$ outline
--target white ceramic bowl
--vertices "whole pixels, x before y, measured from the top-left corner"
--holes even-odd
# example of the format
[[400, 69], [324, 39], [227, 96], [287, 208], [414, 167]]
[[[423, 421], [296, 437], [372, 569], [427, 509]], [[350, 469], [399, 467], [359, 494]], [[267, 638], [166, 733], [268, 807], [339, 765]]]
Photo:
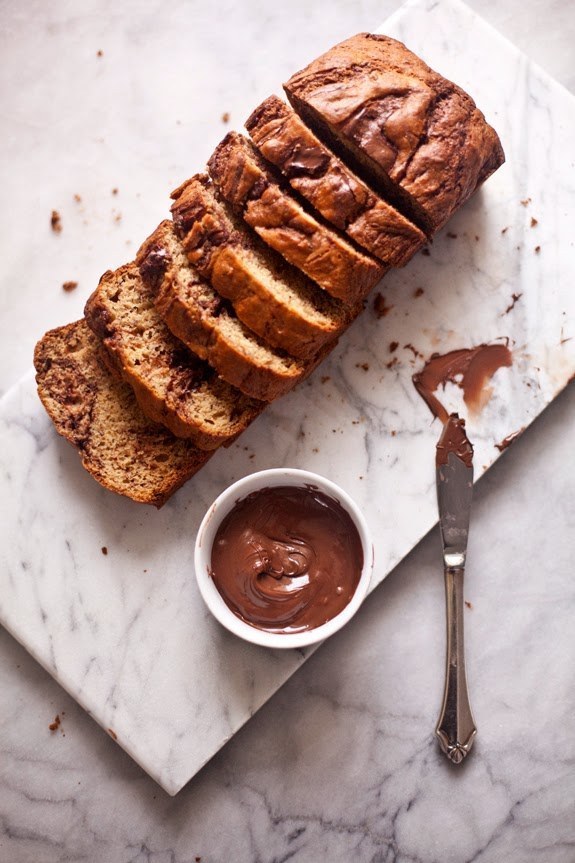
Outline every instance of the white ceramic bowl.
[[[374, 562], [373, 543], [364, 516], [350, 496], [334, 483], [319, 475], [303, 470], [287, 468], [278, 468], [260, 471], [242, 478], [223, 491], [209, 508], [199, 528], [195, 545], [195, 573], [200, 592], [208, 608], [219, 622], [235, 635], [256, 644], [273, 648], [299, 648], [323, 640], [334, 633], [350, 620], [360, 606], [368, 591]], [[239, 500], [260, 489], [278, 486], [304, 487], [309, 484], [334, 499], [348, 512], [358, 531], [363, 551], [363, 567], [355, 593], [342, 611], [327, 622], [310, 630], [294, 633], [276, 633], [263, 630], [249, 624], [236, 615], [226, 604], [210, 576], [211, 555], [214, 538], [221, 522]]]

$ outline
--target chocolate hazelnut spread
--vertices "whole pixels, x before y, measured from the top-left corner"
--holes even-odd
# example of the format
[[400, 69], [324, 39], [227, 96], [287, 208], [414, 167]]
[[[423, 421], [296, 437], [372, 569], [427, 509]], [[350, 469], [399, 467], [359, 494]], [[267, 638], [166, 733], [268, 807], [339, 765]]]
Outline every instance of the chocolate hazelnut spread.
[[511, 446], [515, 441], [524, 431], [524, 426], [518, 430], [509, 434], [500, 441], [500, 442], [495, 444], [495, 447], [501, 452], [502, 452]]
[[443, 431], [436, 447], [436, 467], [440, 467], [447, 464], [450, 452], [454, 454], [468, 467], [472, 468], [473, 458], [473, 447], [467, 437], [465, 430], [465, 420], [460, 418], [456, 413], [449, 415], [444, 425]]
[[338, 501], [311, 486], [301, 487], [280, 486], [261, 489], [238, 501], [219, 526], [212, 548], [210, 575], [227, 605], [235, 614], [254, 627], [267, 631], [290, 633], [305, 631], [322, 625], [342, 611], [351, 599], [359, 582], [364, 560], [361, 540], [354, 522]]
[[445, 387], [448, 382], [456, 383], [463, 391], [465, 404], [473, 412], [477, 412], [484, 406], [490, 395], [485, 386], [498, 369], [512, 365], [512, 354], [508, 347], [502, 344], [482, 344], [474, 348], [455, 350], [443, 355], [433, 354], [422, 370], [413, 376], [414, 385], [434, 415], [445, 424], [450, 416], [434, 393], [441, 386]]

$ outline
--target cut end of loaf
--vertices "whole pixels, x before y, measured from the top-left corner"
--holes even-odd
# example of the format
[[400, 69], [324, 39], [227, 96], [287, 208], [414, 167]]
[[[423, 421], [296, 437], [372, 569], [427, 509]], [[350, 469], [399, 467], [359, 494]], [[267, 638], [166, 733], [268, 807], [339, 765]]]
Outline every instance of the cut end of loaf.
[[39, 396], [58, 432], [77, 448], [86, 470], [105, 488], [135, 501], [160, 507], [188, 479], [207, 462], [211, 454], [197, 449], [187, 442], [177, 439], [164, 427], [148, 420], [141, 411], [130, 386], [113, 375], [99, 356], [100, 346], [97, 338], [90, 330], [84, 320], [47, 332], [35, 347], [34, 362]]

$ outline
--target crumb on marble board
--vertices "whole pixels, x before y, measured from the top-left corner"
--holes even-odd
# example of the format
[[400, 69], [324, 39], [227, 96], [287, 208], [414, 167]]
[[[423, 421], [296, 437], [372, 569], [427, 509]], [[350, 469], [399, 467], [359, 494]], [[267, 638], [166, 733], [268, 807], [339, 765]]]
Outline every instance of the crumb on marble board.
[[108, 728], [107, 731], [110, 736], [116, 741], [118, 738], [116, 733], [112, 728]]
[[502, 314], [502, 316], [508, 314], [515, 306], [518, 301], [523, 295], [522, 291], [521, 293], [512, 293], [512, 297], [511, 302], [506, 309]]
[[365, 362], [363, 363], [356, 363], [356, 368], [360, 368], [367, 372], [369, 369], [369, 363]]
[[424, 293], [424, 289], [422, 287], [418, 287], [414, 292], [414, 297], [417, 298], [421, 297]]
[[465, 600], [465, 606], [470, 609], [474, 608], [471, 602], [467, 600]]
[[412, 352], [415, 358], [423, 358], [423, 354], [422, 354], [410, 343], [408, 343], [403, 346], [404, 349], [409, 350]]
[[65, 281], [62, 285], [62, 289], [66, 292], [71, 292], [75, 290], [78, 286], [78, 282], [77, 281], [69, 280], [70, 281]]
[[222, 113], [221, 118], [222, 123], [226, 124], [229, 123], [230, 119], [230, 112], [226, 111]]
[[532, 200], [531, 197], [527, 197], [527, 198], [521, 200], [520, 202], [522, 206], [527, 207], [531, 201]]
[[396, 351], [399, 346], [399, 342], [395, 341], [391, 341], [389, 345], [389, 352], [392, 353]]
[[537, 245], [534, 250], [536, 254], [539, 254], [541, 250], [541, 246], [539, 245]]
[[82, 201], [82, 197], [77, 193], [76, 192], [73, 196], [74, 201], [77, 203], [81, 203]]
[[51, 226], [53, 232], [58, 233], [62, 232], [62, 223], [60, 214], [57, 210], [53, 209], [51, 213], [51, 218], [50, 222]]
[[426, 256], [430, 256], [430, 251], [428, 247], [424, 247], [421, 252], [422, 255]]
[[52, 723], [49, 724], [49, 730], [52, 732], [56, 732], [61, 726], [61, 719], [60, 714], [56, 714], [56, 715]]
[[108, 553], [108, 549], [106, 546], [102, 546], [101, 551], [104, 556], [106, 556]]
[[394, 306], [387, 305], [384, 297], [379, 291], [375, 297], [373, 303], [373, 309], [377, 317], [380, 318], [387, 316]]
[[103, 55], [103, 51], [104, 50], [98, 49], [96, 55], [97, 57], [101, 58]]
[[538, 220], [534, 217], [532, 215], [530, 222], [530, 227], [532, 228], [537, 226], [538, 224]]
[[114, 187], [113, 189], [112, 187], [111, 193], [112, 195], [117, 196], [119, 192], [119, 191], [118, 187]]
[[448, 231], [446, 234], [447, 237], [451, 239], [456, 239], [458, 236], [458, 234], [452, 231]]

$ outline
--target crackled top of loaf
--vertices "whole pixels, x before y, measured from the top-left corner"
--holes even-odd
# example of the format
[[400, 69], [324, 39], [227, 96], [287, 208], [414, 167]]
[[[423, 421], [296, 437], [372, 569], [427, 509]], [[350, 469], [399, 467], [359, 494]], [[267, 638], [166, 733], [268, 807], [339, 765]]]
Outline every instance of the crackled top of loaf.
[[230, 132], [217, 146], [208, 163], [210, 174], [223, 197], [242, 214], [245, 220], [264, 241], [331, 295], [352, 307], [363, 299], [386, 272], [386, 266], [350, 243], [343, 235], [318, 219], [296, 198], [275, 168], [268, 163], [249, 140], [237, 132]]
[[323, 217], [350, 236], [361, 246], [386, 263], [395, 266], [403, 266], [426, 241], [425, 235], [390, 203], [379, 196], [320, 140], [305, 124], [290, 106], [276, 96], [270, 96], [252, 112], [245, 125], [252, 139], [264, 157], [282, 171], [294, 189], [307, 199]]
[[326, 123], [344, 144], [349, 142], [388, 174], [390, 179], [412, 195], [428, 216], [428, 230], [437, 230], [451, 214], [504, 159], [499, 139], [471, 98], [459, 87], [436, 72], [400, 42], [383, 35], [360, 33], [335, 46], [291, 77], [284, 87], [297, 112], [312, 111], [315, 120]]

